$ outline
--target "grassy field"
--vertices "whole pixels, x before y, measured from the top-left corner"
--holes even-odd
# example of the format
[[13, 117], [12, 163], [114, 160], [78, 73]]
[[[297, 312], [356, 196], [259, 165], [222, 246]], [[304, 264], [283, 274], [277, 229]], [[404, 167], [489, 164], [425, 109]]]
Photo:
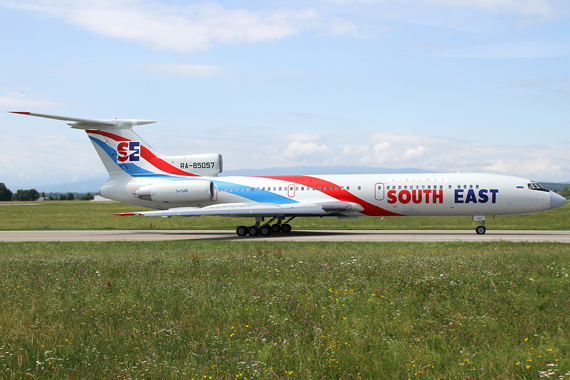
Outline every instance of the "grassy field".
[[[34, 230], [51, 229], [56, 230], [81, 229], [234, 229], [239, 225], [251, 226], [254, 222], [253, 218], [231, 218], [209, 217], [186, 218], [180, 217], [166, 218], [151, 218], [139, 216], [126, 217], [114, 216], [110, 214], [123, 212], [140, 211], [140, 208], [116, 202], [56, 201], [58, 202], [42, 202], [0, 203], [0, 230]], [[474, 229], [478, 224], [469, 217], [387, 217], [383, 219], [376, 217], [368, 217], [357, 220], [339, 220], [335, 218], [299, 218], [291, 222], [294, 229], [442, 229]], [[487, 227], [491, 229], [528, 230], [526, 229], [565, 230], [569, 228], [570, 204], [560, 208], [537, 214], [487, 217]]]
[[570, 378], [570, 246], [565, 244], [489, 243], [386, 243], [302, 243], [220, 242], [0, 243], [0, 379], [282, 379], [495, 379]]

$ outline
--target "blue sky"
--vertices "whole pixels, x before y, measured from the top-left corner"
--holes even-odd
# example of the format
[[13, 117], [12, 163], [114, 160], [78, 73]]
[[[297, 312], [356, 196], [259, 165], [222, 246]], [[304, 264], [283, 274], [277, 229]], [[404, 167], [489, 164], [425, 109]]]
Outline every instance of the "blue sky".
[[[212, 1], [198, 2], [129, 0], [0, 0], [0, 111], [18, 110], [88, 118], [134, 118], [159, 120], [158, 124], [138, 127], [136, 131], [162, 154], [222, 153], [227, 170], [309, 165], [314, 166], [350, 165], [395, 168], [413, 167], [434, 171], [486, 172], [522, 176], [543, 181], [570, 181], [570, 139], [568, 129], [570, 118], [570, 2], [555, 0], [402, 0]], [[70, 128], [61, 122], [26, 117], [0, 112], [0, 180], [13, 190], [106, 176], [105, 170], [84, 133]]]

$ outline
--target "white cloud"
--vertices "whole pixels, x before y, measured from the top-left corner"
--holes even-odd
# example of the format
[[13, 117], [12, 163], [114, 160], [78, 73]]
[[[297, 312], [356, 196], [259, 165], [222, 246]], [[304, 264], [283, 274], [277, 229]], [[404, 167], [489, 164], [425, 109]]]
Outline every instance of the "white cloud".
[[358, 4], [378, 5], [386, 7], [395, 6], [405, 7], [409, 9], [417, 8], [421, 6], [431, 8], [446, 8], [458, 10], [477, 10], [492, 14], [497, 14], [538, 17], [545, 19], [551, 19], [560, 16], [561, 10], [568, 8], [566, 2], [559, 0], [328, 0], [328, 2], [343, 5]]
[[267, 10], [228, 9], [215, 2], [202, 2], [179, 6], [170, 5], [157, 1], [133, 0], [23, 0], [18, 2], [4, 1], [5, 6], [26, 10], [64, 19], [68, 23], [79, 26], [97, 34], [141, 42], [155, 49], [188, 52], [207, 49], [215, 44], [272, 41], [300, 33], [302, 30], [313, 27], [320, 14], [314, 9], [308, 8], [301, 9], [283, 8]]
[[153, 65], [145, 66], [143, 69], [150, 72], [154, 72], [179, 77], [213, 77], [222, 75], [226, 72], [224, 68], [215, 66], [194, 64], [162, 64], [160, 65]]
[[58, 183], [71, 181], [74, 177], [82, 180], [104, 176], [106, 172], [103, 165], [89, 142], [79, 143], [62, 137], [49, 135], [33, 135], [25, 138], [5, 134], [0, 137], [0, 178], [7, 183], [17, 183], [21, 186], [36, 186], [49, 183]]
[[295, 162], [302, 163], [319, 165], [330, 160], [330, 156], [327, 154], [332, 150], [326, 145], [320, 146], [314, 143], [291, 142], [288, 146], [285, 152], [281, 156], [282, 161], [290, 161], [292, 158]]
[[[346, 135], [341, 140], [327, 136], [322, 136], [314, 142], [304, 144], [297, 141], [291, 142], [287, 145], [281, 145], [284, 153], [279, 157], [285, 161], [287, 166], [306, 165], [323, 166], [340, 165], [363, 166], [375, 166], [389, 168], [416, 168], [436, 172], [482, 172], [521, 176], [543, 181], [547, 180], [570, 181], [570, 157], [566, 156], [567, 146], [508, 146], [482, 145], [460, 140], [419, 135], [376, 132], [369, 134], [363, 138]], [[262, 167], [283, 166], [270, 154], [264, 154], [264, 148], [260, 145]], [[240, 167], [253, 167], [245, 160]]]
[[529, 16], [537, 16], [545, 18], [552, 18], [557, 16], [558, 5], [561, 3], [556, 0], [425, 0], [428, 4], [431, 3], [436, 5], [440, 5], [457, 8], [466, 8], [477, 9], [492, 13], [509, 14]]

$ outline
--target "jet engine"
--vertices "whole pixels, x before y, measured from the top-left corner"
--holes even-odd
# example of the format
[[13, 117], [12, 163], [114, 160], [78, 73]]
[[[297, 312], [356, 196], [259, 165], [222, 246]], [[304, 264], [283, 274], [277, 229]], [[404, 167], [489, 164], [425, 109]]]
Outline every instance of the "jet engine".
[[200, 180], [194, 180], [190, 181], [173, 181], [142, 186], [134, 192], [135, 197], [145, 200], [169, 203], [181, 203], [207, 201], [213, 199], [215, 194], [214, 183], [210, 181]]

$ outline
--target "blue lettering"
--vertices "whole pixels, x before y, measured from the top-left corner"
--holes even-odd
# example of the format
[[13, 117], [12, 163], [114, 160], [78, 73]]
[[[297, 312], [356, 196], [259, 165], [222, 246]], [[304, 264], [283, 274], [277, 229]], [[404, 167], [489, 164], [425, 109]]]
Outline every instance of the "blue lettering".
[[466, 198], [465, 203], [477, 203], [477, 198], [476, 200], [475, 194], [473, 189], [469, 189]]
[[129, 157], [129, 161], [140, 161], [140, 142], [132, 141], [129, 144], [129, 149], [130, 151], [134, 151]]
[[490, 189], [489, 191], [491, 192], [492, 196], [492, 203], [496, 203], [496, 194], [500, 191], [497, 189]]
[[488, 202], [488, 198], [489, 199], [487, 194], [488, 190], [486, 189], [481, 189], [479, 192], [479, 203], [484, 203]]
[[463, 189], [456, 189], [455, 192], [455, 203], [464, 203], [463, 200]]

